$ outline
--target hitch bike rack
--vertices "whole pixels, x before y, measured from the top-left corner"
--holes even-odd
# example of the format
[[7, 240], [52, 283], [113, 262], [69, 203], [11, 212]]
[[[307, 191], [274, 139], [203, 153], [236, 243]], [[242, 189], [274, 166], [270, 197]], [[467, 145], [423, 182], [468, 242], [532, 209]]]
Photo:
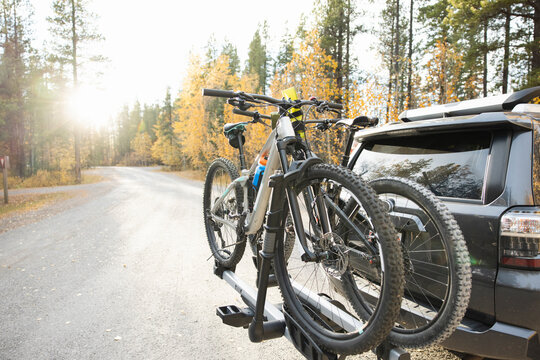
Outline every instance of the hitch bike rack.
[[[321, 349], [312, 339], [287, 312], [283, 310], [283, 306], [275, 305], [267, 301], [264, 310], [265, 321], [276, 323], [276, 331], [282, 331], [281, 335], [288, 339], [301, 354], [308, 360], [332, 360], [345, 359], [344, 355], [339, 356]], [[227, 269], [214, 265], [214, 274], [228, 283], [241, 297], [248, 308], [240, 308], [235, 305], [221, 306], [216, 309], [216, 314], [222, 319], [223, 323], [230, 326], [247, 328], [250, 324], [254, 315], [254, 311], [257, 297], [257, 290], [250, 286], [237, 276], [233, 269]], [[337, 321], [345, 330], [354, 331], [360, 325], [358, 320], [323, 297], [308, 290], [298, 287], [298, 295], [314, 309], [327, 318]], [[373, 350], [379, 360], [410, 360], [410, 353], [385, 341]]]

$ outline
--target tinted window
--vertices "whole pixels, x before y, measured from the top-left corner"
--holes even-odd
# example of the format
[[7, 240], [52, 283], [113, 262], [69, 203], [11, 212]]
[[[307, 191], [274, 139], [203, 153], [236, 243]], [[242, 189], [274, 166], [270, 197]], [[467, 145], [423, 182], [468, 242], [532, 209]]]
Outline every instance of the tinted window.
[[359, 173], [367, 180], [388, 176], [397, 176], [411, 179], [424, 185], [438, 196], [472, 199], [481, 199], [486, 165], [491, 141], [491, 134], [487, 132], [471, 132], [460, 134], [434, 134], [394, 139], [380, 140], [367, 143], [354, 167], [355, 172]]

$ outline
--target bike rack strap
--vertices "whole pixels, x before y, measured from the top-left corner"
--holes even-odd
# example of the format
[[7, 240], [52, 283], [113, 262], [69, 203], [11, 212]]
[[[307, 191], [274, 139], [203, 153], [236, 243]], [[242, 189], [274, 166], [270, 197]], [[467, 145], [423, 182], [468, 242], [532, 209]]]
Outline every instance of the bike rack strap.
[[295, 347], [306, 359], [311, 360], [336, 360], [338, 359], [337, 355], [326, 352], [319, 347], [311, 338], [288, 313], [284, 309], [283, 313], [285, 317], [286, 326], [289, 331], [290, 335], [290, 340]]

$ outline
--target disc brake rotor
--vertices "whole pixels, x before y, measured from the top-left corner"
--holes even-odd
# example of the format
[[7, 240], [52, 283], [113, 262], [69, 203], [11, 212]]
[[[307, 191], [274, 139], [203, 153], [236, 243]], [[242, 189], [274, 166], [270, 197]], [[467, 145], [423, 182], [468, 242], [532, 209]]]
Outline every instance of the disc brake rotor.
[[343, 275], [347, 271], [349, 263], [348, 249], [343, 240], [340, 236], [332, 232], [323, 235], [320, 240], [319, 244], [323, 253], [325, 253], [322, 259], [321, 263], [328, 274], [335, 277]]

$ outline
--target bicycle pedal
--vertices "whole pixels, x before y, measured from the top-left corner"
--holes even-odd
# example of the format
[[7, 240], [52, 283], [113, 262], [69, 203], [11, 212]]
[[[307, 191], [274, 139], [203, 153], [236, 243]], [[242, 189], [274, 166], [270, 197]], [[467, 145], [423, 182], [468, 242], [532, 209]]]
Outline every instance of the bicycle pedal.
[[251, 322], [254, 315], [253, 309], [247, 308], [239, 308], [234, 305], [230, 305], [226, 306], [221, 306], [216, 309], [216, 313], [222, 320], [224, 324], [229, 325], [235, 327], [240, 327], [247, 328]]

